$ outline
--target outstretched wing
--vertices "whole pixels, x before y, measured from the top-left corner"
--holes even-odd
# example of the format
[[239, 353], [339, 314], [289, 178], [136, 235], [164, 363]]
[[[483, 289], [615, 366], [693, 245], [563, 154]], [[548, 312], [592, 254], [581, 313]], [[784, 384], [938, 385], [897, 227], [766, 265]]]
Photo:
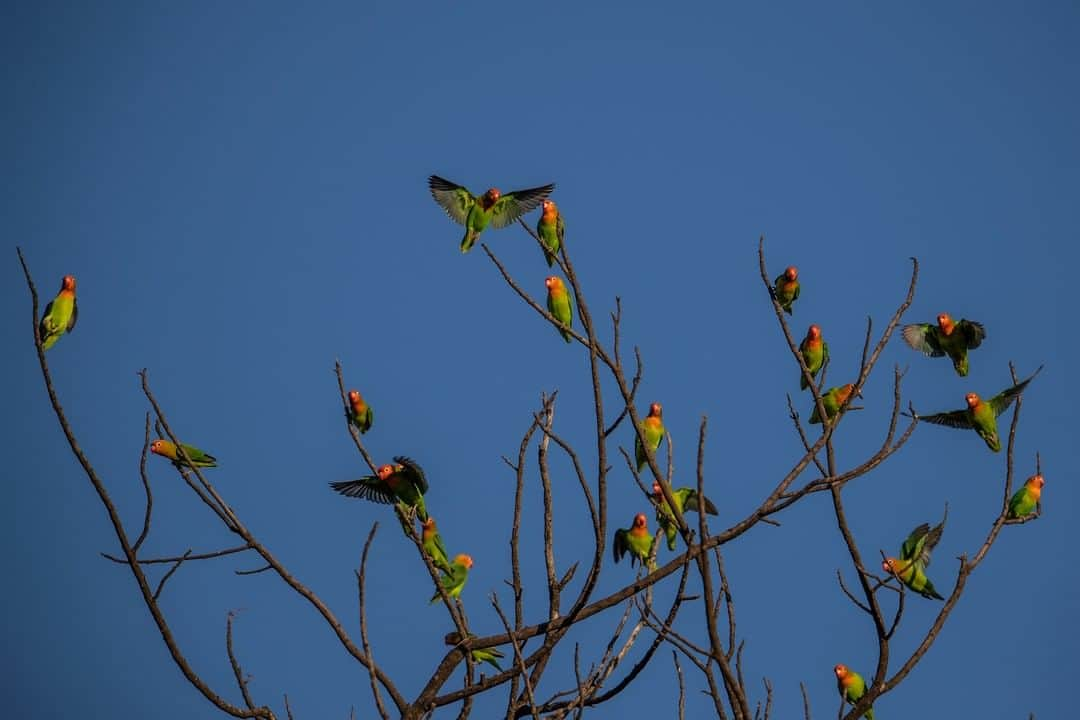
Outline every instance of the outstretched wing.
[[366, 476], [355, 480], [331, 482], [330, 487], [343, 496], [368, 500], [376, 503], [389, 504], [396, 500], [394, 495], [381, 479], [376, 476]]
[[549, 184], [544, 186], [522, 190], [518, 190], [504, 194], [493, 206], [491, 223], [494, 228], [502, 228], [514, 222], [520, 217], [536, 208], [555, 188], [555, 184]]
[[614, 562], [618, 563], [626, 553], [628, 549], [626, 538], [627, 531], [624, 529], [618, 529], [614, 536], [612, 547]]
[[1041, 365], [1029, 378], [1007, 389], [990, 399], [989, 403], [994, 412], [995, 416], [1001, 415], [1014, 401], [1024, 390], [1031, 380], [1041, 371], [1042, 367]]
[[[699, 497], [696, 491], [692, 490], [687, 495], [683, 505], [684, 512], [694, 511], [695, 512], [700, 512], [699, 503]], [[705, 513], [712, 515], [718, 515], [717, 507], [706, 497], [704, 500]]]
[[905, 342], [912, 348], [932, 357], [939, 357], [945, 355], [938, 341], [936, 326], [924, 323], [905, 325], [902, 330], [902, 336]]
[[929, 532], [929, 523], [923, 523], [915, 528], [903, 542], [901, 548], [901, 559], [905, 561], [918, 561], [916, 557], [921, 551], [925, 543], [925, 539]]
[[475, 197], [466, 188], [432, 174], [429, 178], [429, 188], [434, 199], [447, 213], [449, 217], [458, 223], [464, 225], [469, 212], [475, 202]]
[[428, 493], [428, 484], [424, 473], [422, 469], [417, 463], [407, 456], [395, 456], [393, 461], [403, 467], [403, 473], [411, 484], [418, 489], [421, 495]]
[[955, 410], [957, 411], [946, 412], [923, 416], [918, 414], [917, 419], [920, 421], [957, 428], [966, 429], [971, 429], [973, 426], [967, 410]]
[[956, 329], [960, 332], [968, 349], [974, 349], [978, 347], [985, 338], [986, 334], [984, 327], [978, 322], [962, 319], [957, 325]]

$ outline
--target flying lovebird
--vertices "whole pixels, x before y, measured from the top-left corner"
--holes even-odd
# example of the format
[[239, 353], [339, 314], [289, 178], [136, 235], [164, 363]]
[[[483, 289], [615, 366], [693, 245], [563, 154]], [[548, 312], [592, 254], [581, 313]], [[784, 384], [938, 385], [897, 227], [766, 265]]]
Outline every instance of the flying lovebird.
[[931, 529], [928, 523], [921, 524], [912, 531], [902, 544], [900, 558], [888, 557], [882, 562], [882, 570], [888, 574], [897, 576], [907, 587], [926, 598], [944, 600], [943, 596], [938, 593], [925, 573], [925, 569], [930, 565], [932, 549], [939, 543], [943, 531], [944, 521]]
[[1003, 391], [986, 401], [982, 400], [976, 393], [968, 392], [965, 397], [967, 406], [965, 409], [923, 416], [915, 414], [916, 420], [962, 429], [974, 429], [984, 441], [991, 451], [998, 452], [1002, 449], [997, 427], [996, 418], [1006, 410], [1024, 390], [1029, 383], [1041, 370], [1041, 365], [1032, 375], [1025, 380]]
[[64, 333], [73, 330], [77, 320], [76, 282], [73, 275], [65, 275], [62, 279], [61, 289], [55, 297], [46, 306], [39, 325], [39, 332], [43, 351], [51, 348]]
[[[675, 550], [678, 527], [673, 513], [663, 494], [660, 484], [654, 481], [652, 499], [657, 509], [656, 518], [665, 534], [668, 548], [671, 552]], [[681, 514], [692, 511], [700, 512], [699, 496], [696, 491], [688, 487], [672, 489], [672, 497]], [[718, 512], [714, 504], [706, 497], [704, 501], [705, 513], [717, 516]]]
[[[849, 383], [842, 386], [833, 387], [822, 396], [822, 404], [825, 410], [827, 419], [832, 420], [837, 414], [841, 406], [850, 396], [854, 389], [854, 385]], [[813, 424], [817, 424], [821, 423], [821, 419], [815, 402], [815, 404], [808, 423]], [[862, 396], [860, 391], [857, 395]]]
[[800, 296], [800, 284], [798, 280], [798, 269], [794, 266], [788, 266], [781, 275], [777, 276], [774, 282], [773, 294], [776, 300], [787, 314], [791, 315], [793, 302]]
[[[547, 308], [554, 317], [568, 327], [572, 326], [573, 310], [569, 292], [562, 280], [557, 276], [551, 276], [545, 279], [545, 284], [548, 290], [547, 301]], [[560, 333], [568, 344], [572, 341], [572, 336], [566, 329], [558, 328]]]
[[[445, 575], [441, 580], [441, 584], [451, 598], [459, 597], [467, 580], [468, 573], [473, 564], [472, 558], [466, 554], [459, 554], [453, 560], [449, 574]], [[437, 591], [430, 600], [431, 605], [442, 598]]]
[[[856, 704], [866, 692], [866, 684], [862, 677], [842, 664], [837, 664], [834, 669], [838, 682], [838, 688], [842, 698], [852, 705]], [[875, 720], [872, 707], [867, 709], [863, 716], [869, 720]]]
[[[644, 565], [648, 559], [652, 549], [654, 538], [648, 529], [646, 515], [642, 513], [637, 513], [634, 518], [631, 527], [626, 529], [617, 529], [614, 535], [613, 548], [614, 561], [618, 563], [626, 553], [630, 553], [631, 567], [640, 562]], [[649, 571], [655, 569], [655, 563], [649, 563]]]
[[410, 458], [403, 456], [394, 456], [395, 465], [386, 464], [379, 467], [376, 475], [362, 477], [355, 480], [331, 482], [330, 487], [343, 496], [368, 500], [376, 503], [387, 504], [397, 501], [401, 503], [407, 508], [414, 508], [419, 519], [423, 522], [428, 519], [423, 496], [429, 489], [423, 470]]
[[445, 546], [437, 528], [433, 517], [429, 516], [422, 524], [422, 546], [424, 550], [431, 559], [434, 566], [448, 574], [452, 572]]
[[496, 229], [503, 228], [537, 207], [555, 188], [554, 184], [502, 194], [497, 188], [491, 188], [480, 196], [474, 195], [465, 187], [431, 174], [428, 184], [432, 196], [454, 221], [465, 226], [465, 233], [460, 246], [462, 253], [468, 252], [478, 237], [489, 224]]
[[1023, 486], [1013, 495], [1009, 502], [1007, 517], [1011, 519], [1025, 517], [1034, 511], [1041, 498], [1041, 494], [1044, 483], [1044, 477], [1040, 474], [1036, 474], [1027, 479]]
[[[815, 378], [829, 356], [828, 344], [822, 338], [820, 326], [811, 324], [805, 337], [799, 346], [799, 350], [811, 376]], [[805, 390], [810, 385], [800, 371], [800, 389]]]
[[[666, 431], [662, 421], [662, 407], [660, 403], [655, 402], [650, 405], [648, 416], [642, 420], [639, 425], [642, 434], [647, 442], [649, 447], [655, 454], [665, 435]], [[647, 455], [639, 437], [635, 433], [635, 457], [639, 474], [648, 462]]]
[[358, 391], [351, 389], [348, 393], [348, 407], [346, 413], [350, 422], [358, 428], [361, 434], [366, 433], [371, 427], [373, 423], [374, 414], [372, 409], [363, 399]]
[[542, 211], [536, 230], [545, 248], [545, 257], [549, 266], [553, 266], [564, 237], [564, 222], [555, 202], [545, 198], [541, 203]]
[[182, 460], [179, 455], [176, 444], [164, 439], [158, 438], [150, 446], [150, 452], [169, 459], [178, 467], [185, 466], [183, 465], [203, 468], [216, 467], [217, 462], [215, 457], [193, 446], [181, 442], [180, 446], [187, 457], [187, 461]]
[[968, 351], [979, 347], [986, 335], [984, 327], [978, 322], [962, 319], [958, 322], [954, 322], [948, 313], [940, 313], [937, 317], [937, 326], [927, 323], [908, 324], [902, 328], [902, 338], [912, 348], [932, 357], [949, 356], [958, 375], [966, 376], [969, 370]]

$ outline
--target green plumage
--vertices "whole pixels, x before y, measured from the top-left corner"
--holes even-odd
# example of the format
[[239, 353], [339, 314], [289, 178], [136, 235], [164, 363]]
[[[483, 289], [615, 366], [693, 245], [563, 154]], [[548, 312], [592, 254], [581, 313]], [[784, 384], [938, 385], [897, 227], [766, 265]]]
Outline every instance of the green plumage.
[[175, 444], [170, 441], [159, 438], [152, 443], [150, 447], [151, 452], [170, 459], [176, 467], [184, 466], [204, 468], [217, 467], [216, 458], [194, 446], [183, 443], [179, 446], [187, 457], [188, 461], [182, 460]]
[[69, 332], [75, 327], [78, 314], [75, 290], [75, 278], [71, 275], [63, 277], [61, 289], [52, 301], [47, 304], [39, 325], [39, 333], [44, 351], [50, 349], [64, 333]]
[[947, 314], [943, 313], [938, 317], [938, 325], [923, 323], [906, 325], [902, 330], [902, 337], [910, 347], [932, 357], [949, 356], [958, 375], [967, 376], [969, 369], [968, 351], [977, 348], [986, 337], [985, 329], [980, 323], [963, 319], [954, 324]]
[[[618, 564], [624, 555], [630, 554], [631, 566], [635, 566], [639, 562], [644, 565], [648, 560], [652, 550], [654, 538], [648, 531], [647, 518], [643, 513], [638, 513], [629, 529], [616, 529], [612, 545], [614, 561]], [[649, 563], [648, 567], [651, 572], [655, 567], [655, 563]]]
[[434, 199], [447, 213], [451, 219], [465, 226], [465, 233], [460, 246], [463, 253], [469, 251], [481, 233], [490, 225], [496, 229], [503, 228], [537, 207], [554, 189], [554, 184], [501, 194], [494, 187], [481, 196], [473, 195], [467, 188], [432, 174], [429, 178], [429, 189]]
[[[665, 427], [662, 421], [662, 406], [658, 403], [651, 403], [649, 414], [639, 424], [640, 429], [649, 447], [655, 455], [666, 433]], [[638, 472], [642, 471], [648, 462], [647, 454], [639, 436], [635, 433], [635, 459]]]
[[790, 315], [793, 314], [793, 302], [799, 298], [801, 290], [801, 285], [798, 279], [798, 274], [797, 269], [793, 266], [791, 266], [774, 279], [773, 294], [777, 302], [786, 313]]
[[430, 558], [434, 566], [448, 574], [452, 572], [443, 540], [437, 529], [434, 519], [430, 516], [423, 522], [422, 537], [422, 546], [425, 552]]
[[[573, 308], [570, 294], [562, 280], [556, 276], [551, 276], [544, 281], [548, 289], [547, 304], [548, 311], [558, 320], [568, 327], [572, 327], [573, 317]], [[572, 336], [568, 330], [560, 327], [558, 331], [567, 343], [572, 342]]]
[[926, 523], [921, 524], [912, 531], [902, 544], [899, 558], [887, 558], [882, 565], [882, 569], [886, 572], [894, 574], [909, 588], [926, 598], [944, 600], [943, 596], [937, 591], [925, 572], [931, 561], [931, 552], [941, 539], [945, 522], [944, 520], [940, 524], [932, 528]]
[[[441, 584], [451, 598], [456, 598], [460, 596], [468, 577], [469, 571], [473, 563], [471, 558], [467, 555], [458, 555], [451, 564], [449, 573], [442, 577]], [[430, 600], [431, 604], [438, 602], [442, 597], [437, 591]]]
[[[811, 325], [807, 335], [799, 346], [800, 353], [811, 375], [815, 378], [829, 356], [828, 344], [821, 338], [820, 328], [816, 325]], [[800, 370], [799, 381], [801, 390], [807, 389], [809, 385], [805, 377]]]
[[543, 210], [537, 225], [536, 231], [545, 248], [545, 258], [549, 267], [553, 266], [557, 255], [562, 244], [564, 236], [564, 220], [555, 203], [549, 200], [543, 200], [542, 205]]
[[999, 393], [987, 401], [982, 401], [976, 393], [968, 393], [965, 399], [968, 405], [965, 409], [923, 416], [915, 415], [918, 420], [940, 425], [963, 429], [974, 429], [993, 452], [1000, 452], [1001, 443], [997, 428], [996, 418], [1002, 414], [1016, 399], [1041, 370], [1041, 365], [1032, 375], [1025, 380]]
[[355, 480], [331, 482], [329, 486], [337, 492], [347, 497], [363, 499], [378, 503], [387, 504], [397, 501], [403, 504], [406, 509], [414, 508], [418, 517], [422, 522], [428, 519], [423, 496], [428, 490], [428, 485], [423, 471], [417, 463], [405, 456], [394, 456], [396, 465], [384, 465], [379, 467], [376, 475], [362, 477]]
[[[865, 681], [862, 676], [842, 665], [837, 665], [836, 670], [838, 681], [838, 689], [843, 699], [853, 706], [865, 695], [867, 690]], [[862, 716], [868, 720], [874, 720], [874, 713], [872, 707], [867, 709]]]
[[[822, 396], [822, 404], [825, 410], [827, 419], [831, 420], [836, 416], [840, 408], [850, 395], [854, 389], [854, 384], [848, 384], [841, 386], [833, 387]], [[815, 402], [809, 421], [812, 425], [821, 423], [821, 419]]]
[[[671, 508], [664, 497], [659, 485], [654, 482], [652, 499], [656, 507], [656, 518], [665, 535], [668, 548], [671, 552], [676, 549], [676, 540], [678, 533], [678, 526]], [[672, 496], [676, 507], [682, 515], [688, 512], [700, 512], [699, 498], [696, 491], [688, 487], [672, 489]], [[707, 515], [718, 515], [717, 507], [706, 497], [704, 504]]]
[[1009, 500], [1007, 518], [1023, 518], [1034, 512], [1041, 498], [1041, 493], [1044, 482], [1043, 476], [1037, 474], [1028, 479], [1025, 483]]

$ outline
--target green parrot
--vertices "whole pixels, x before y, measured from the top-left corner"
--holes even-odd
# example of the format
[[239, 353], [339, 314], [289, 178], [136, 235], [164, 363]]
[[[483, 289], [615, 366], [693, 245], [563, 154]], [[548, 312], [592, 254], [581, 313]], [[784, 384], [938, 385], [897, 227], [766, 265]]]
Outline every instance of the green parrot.
[[423, 496], [428, 490], [428, 484], [422, 469], [410, 458], [402, 456], [394, 456], [395, 465], [381, 465], [374, 476], [365, 476], [355, 480], [330, 482], [331, 488], [344, 496], [369, 500], [377, 503], [388, 504], [398, 500], [407, 508], [414, 508], [419, 519], [423, 522], [428, 519]]
[[912, 531], [902, 544], [900, 558], [887, 557], [882, 563], [882, 570], [891, 575], [895, 575], [910, 589], [929, 599], [944, 599], [936, 590], [924, 571], [930, 564], [932, 550], [940, 541], [945, 521], [931, 529], [928, 523], [921, 524]]
[[73, 330], [77, 320], [76, 281], [73, 275], [65, 275], [62, 279], [61, 289], [52, 301], [47, 304], [39, 325], [39, 332], [43, 351], [51, 348], [64, 333]]
[[[815, 378], [829, 356], [828, 344], [822, 338], [820, 326], [811, 324], [805, 337], [798, 348], [811, 376]], [[805, 390], [810, 385], [800, 371], [800, 389]]]
[[[665, 435], [666, 431], [662, 421], [662, 407], [660, 403], [655, 402], [650, 405], [648, 416], [642, 420], [639, 425], [641, 432], [653, 453], [656, 453]], [[635, 433], [635, 458], [639, 474], [648, 463], [648, 459], [645, 449], [639, 437]]]
[[373, 409], [364, 401], [359, 392], [355, 390], [351, 390], [348, 394], [349, 406], [345, 412], [350, 422], [356, 426], [362, 434], [366, 433], [372, 426], [374, 417]]
[[1024, 390], [1029, 383], [1041, 370], [1041, 366], [1029, 378], [999, 393], [987, 401], [983, 401], [975, 392], [968, 393], [965, 397], [967, 408], [960, 410], [938, 413], [925, 416], [915, 415], [918, 420], [961, 429], [974, 429], [993, 452], [998, 452], [1002, 449], [997, 427], [996, 418], [1004, 412]]
[[432, 560], [433, 565], [448, 574], [452, 572], [445, 546], [436, 526], [434, 518], [430, 516], [422, 523], [422, 542], [424, 550]]
[[[466, 554], [458, 554], [451, 564], [450, 573], [441, 578], [441, 584], [451, 598], [459, 597], [467, 580], [469, 571], [473, 564], [472, 558]], [[441, 599], [440, 593], [436, 592], [429, 602], [433, 604]]]
[[479, 197], [472, 194], [468, 189], [432, 174], [429, 178], [429, 188], [434, 199], [447, 213], [449, 217], [466, 228], [460, 247], [463, 253], [468, 252], [483, 230], [490, 224], [496, 229], [503, 228], [537, 207], [554, 189], [554, 184], [502, 194], [497, 188], [492, 188]]
[[776, 300], [787, 314], [791, 315], [793, 302], [800, 296], [800, 284], [798, 280], [798, 269], [794, 266], [788, 266], [781, 275], [777, 276], [774, 282], [773, 294]]
[[542, 211], [536, 230], [545, 247], [545, 257], [549, 266], [553, 266], [557, 255], [562, 244], [564, 236], [564, 222], [555, 202], [545, 198], [541, 203]]
[[[852, 705], [856, 704], [866, 692], [866, 684], [862, 677], [842, 664], [837, 664], [834, 669], [838, 682], [838, 688], [842, 698]], [[867, 709], [862, 716], [868, 720], [875, 720], [872, 707]]]
[[[645, 513], [637, 513], [634, 518], [631, 527], [627, 529], [617, 529], [614, 535], [613, 548], [614, 561], [618, 563], [625, 554], [630, 553], [631, 566], [636, 565], [640, 561], [643, 565], [649, 558], [655, 538], [649, 531], [647, 525], [647, 519]], [[650, 562], [648, 567], [651, 572], [655, 568], [655, 562]]]
[[[545, 284], [548, 290], [547, 307], [550, 313], [558, 320], [568, 327], [572, 327], [573, 313], [573, 308], [570, 294], [562, 280], [557, 276], [551, 276], [545, 279]], [[572, 341], [572, 337], [568, 330], [559, 327], [560, 333], [568, 344]]]
[[[652, 499], [657, 509], [656, 518], [665, 534], [668, 548], [673, 552], [676, 548], [676, 540], [678, 528], [674, 515], [663, 494], [660, 484], [654, 481]], [[691, 511], [700, 512], [699, 498], [696, 491], [688, 487], [672, 489], [672, 496], [679, 511], [684, 514]], [[718, 515], [717, 507], [706, 497], [704, 505], [706, 513], [712, 515]]]
[[1011, 498], [1008, 507], [1008, 518], [1020, 518], [1031, 514], [1035, 509], [1041, 498], [1041, 494], [1044, 483], [1044, 478], [1040, 473], [1029, 478], [1025, 483]]
[[[822, 401], [826, 414], [827, 419], [832, 420], [837, 414], [840, 407], [850, 396], [854, 389], [854, 385], [849, 383], [842, 386], [833, 387], [822, 396]], [[821, 419], [815, 402], [815, 404], [809, 422], [811, 424], [817, 424], [821, 423]], [[856, 394], [862, 398], [861, 392]]]
[[937, 316], [937, 326], [926, 323], [905, 325], [902, 331], [903, 340], [912, 348], [932, 357], [949, 356], [958, 375], [966, 376], [969, 370], [968, 351], [979, 347], [986, 335], [984, 327], [980, 323], [963, 319], [955, 323], [947, 313], [942, 313]]
[[179, 456], [176, 445], [170, 441], [163, 439], [156, 439], [150, 446], [150, 452], [168, 458], [178, 467], [185, 465], [203, 468], [216, 467], [217, 463], [216, 458], [193, 446], [181, 443], [180, 446], [188, 457], [188, 462], [182, 461]]
[[[497, 647], [492, 647], [472, 649], [471, 653], [473, 660], [478, 663], [486, 662], [492, 665], [496, 670], [501, 671], [501, 667], [497, 661], [505, 656]], [[461, 635], [457, 632], [450, 632], [444, 639], [447, 645], [455, 646], [461, 643]], [[469, 634], [470, 639], [476, 635]]]

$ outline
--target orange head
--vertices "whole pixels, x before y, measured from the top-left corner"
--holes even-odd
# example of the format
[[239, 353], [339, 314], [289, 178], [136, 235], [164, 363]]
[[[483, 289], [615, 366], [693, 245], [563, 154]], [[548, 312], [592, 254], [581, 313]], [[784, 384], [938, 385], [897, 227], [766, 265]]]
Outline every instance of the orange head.
[[898, 571], [897, 568], [898, 564], [895, 558], [886, 558], [882, 563], [881, 567], [883, 571], [889, 574], [892, 574]]
[[563, 289], [563, 284], [561, 279], [557, 276], [551, 276], [545, 279], [545, 285], [550, 292], [558, 292]]
[[937, 317], [937, 322], [941, 330], [947, 334], [951, 333], [954, 324], [949, 314], [942, 312]]
[[658, 497], [662, 497], [662, 490], [660, 484], [654, 480], [652, 487], [653, 493]]
[[542, 211], [544, 215], [549, 217], [557, 214], [557, 207], [554, 201], [545, 198], [542, 202]]
[[842, 680], [848, 675], [849, 671], [845, 665], [841, 664], [837, 664], [834, 668], [834, 671], [837, 677]]
[[355, 390], [350, 390], [348, 393], [349, 404], [357, 411], [363, 406], [363, 400], [359, 392]]
[[395, 471], [395, 466], [388, 464], [384, 464], [377, 469], [377, 475], [381, 480], [386, 481]]
[[464, 554], [458, 554], [454, 559], [453, 563], [464, 566], [466, 569], [470, 569], [473, 565], [473, 561], [470, 555]]
[[61, 291], [67, 291], [74, 292], [76, 287], [76, 281], [73, 275], [65, 275], [62, 279]]
[[979, 397], [976, 393], [972, 392], [965, 395], [965, 400], [967, 405], [969, 409], [974, 410], [981, 402]]
[[821, 338], [821, 330], [819, 326], [815, 324], [811, 324], [808, 329], [807, 338], [813, 340], [817, 340]]
[[662, 417], [662, 407], [660, 403], [655, 402], [650, 405], [649, 417], [655, 417], [659, 418]]
[[643, 513], [639, 513], [635, 515], [632, 527], [635, 529], [645, 529], [647, 525], [647, 516]]
[[498, 201], [501, 196], [501, 192], [496, 188], [490, 188], [481, 198], [481, 203], [484, 208], [487, 209], [493, 206]]
[[1027, 480], [1025, 484], [1031, 489], [1040, 492], [1045, 483], [1043, 476], [1040, 474], [1036, 474]]
[[794, 266], [790, 266], [785, 269], [784, 273], [784, 277], [790, 282], [796, 280], [798, 276], [798, 269]]
[[427, 520], [423, 521], [422, 525], [424, 533], [426, 534], [437, 531], [435, 521], [433, 517], [429, 515]]
[[156, 439], [150, 446], [150, 450], [152, 453], [169, 457], [169, 450], [171, 445], [168, 441], [161, 439]]

